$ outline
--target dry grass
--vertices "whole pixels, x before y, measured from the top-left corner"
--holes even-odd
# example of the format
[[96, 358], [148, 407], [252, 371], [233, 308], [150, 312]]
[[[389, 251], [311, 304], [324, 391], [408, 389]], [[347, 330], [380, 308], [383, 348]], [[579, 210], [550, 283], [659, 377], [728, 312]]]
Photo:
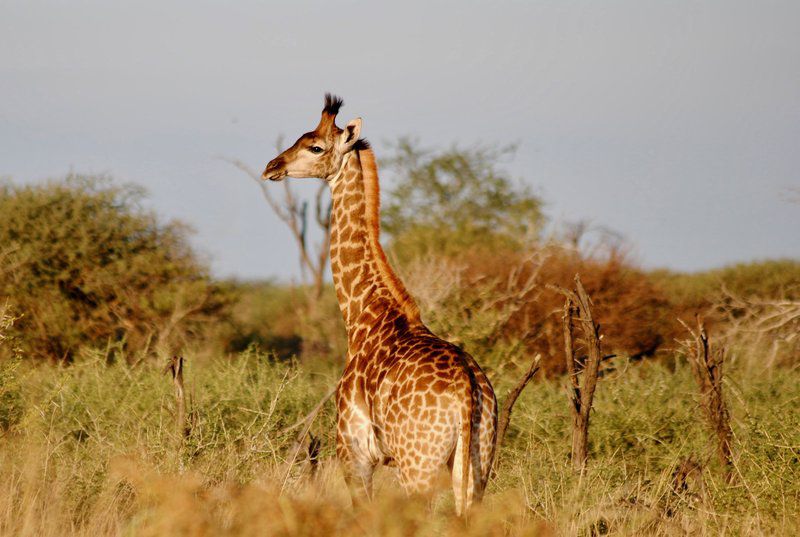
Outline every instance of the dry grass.
[[[186, 373], [192, 430], [180, 451], [175, 452], [172, 385], [157, 366], [106, 365], [101, 353], [69, 368], [12, 369], [0, 376], [19, 411], [0, 440], [0, 535], [12, 535], [570, 535], [792, 534], [800, 528], [800, 416], [793, 410], [800, 393], [800, 371], [786, 370], [780, 375], [738, 376], [734, 369], [727, 384], [731, 399], [735, 485], [726, 485], [698, 411], [689, 367], [676, 362], [674, 371], [657, 364], [619, 367], [601, 380], [597, 390], [587, 470], [576, 476], [569, 462], [569, 411], [562, 380], [537, 382], [521, 395], [484, 504], [472, 512], [467, 526], [454, 516], [452, 496], [446, 491], [431, 498], [407, 498], [399, 494], [391, 468], [380, 470], [376, 502], [354, 511], [333, 458], [333, 409], [328, 404], [314, 425], [313, 433], [322, 440], [321, 461], [313, 478], [306, 462], [300, 461], [286, 478], [282, 470], [294, 436], [282, 431], [309, 411], [335, 380], [336, 371], [314, 376], [301, 366], [270, 361], [269, 357], [251, 351], [234, 360], [196, 361], [189, 356]], [[701, 471], [685, 490], [673, 490], [675, 468], [690, 456], [700, 461]], [[494, 378], [496, 385], [511, 379]]]
[[711, 309], [711, 314], [720, 319], [721, 338], [728, 347], [736, 350], [736, 355], [743, 366], [755, 371], [773, 370], [777, 367], [789, 367], [800, 363], [800, 300], [787, 298], [774, 299], [746, 298], [724, 289], [724, 295]]
[[510, 251], [499, 246], [492, 249], [474, 248], [457, 257], [433, 255], [416, 259], [400, 266], [401, 275], [419, 304], [425, 320], [435, 332], [472, 348], [489, 349], [500, 354], [500, 363], [523, 355], [541, 354], [543, 372], [550, 376], [563, 374], [565, 370], [561, 316], [562, 296], [547, 286], [571, 287], [576, 273], [580, 275], [587, 292], [591, 296], [597, 319], [603, 326], [604, 346], [608, 351], [633, 356], [651, 355], [671, 342], [676, 333], [675, 310], [661, 291], [644, 272], [635, 268], [619, 250], [610, 249], [590, 256], [556, 242], [529, 248]]

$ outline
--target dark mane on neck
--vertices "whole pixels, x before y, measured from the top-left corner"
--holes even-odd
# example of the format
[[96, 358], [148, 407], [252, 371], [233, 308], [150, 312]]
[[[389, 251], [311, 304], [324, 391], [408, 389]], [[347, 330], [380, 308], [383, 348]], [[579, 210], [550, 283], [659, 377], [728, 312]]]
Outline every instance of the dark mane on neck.
[[416, 303], [389, 264], [384, 251], [380, 243], [380, 199], [379, 182], [374, 153], [368, 148], [358, 150], [358, 155], [362, 170], [366, 207], [365, 219], [368, 233], [368, 245], [375, 258], [380, 278], [411, 323], [421, 322], [419, 309]]

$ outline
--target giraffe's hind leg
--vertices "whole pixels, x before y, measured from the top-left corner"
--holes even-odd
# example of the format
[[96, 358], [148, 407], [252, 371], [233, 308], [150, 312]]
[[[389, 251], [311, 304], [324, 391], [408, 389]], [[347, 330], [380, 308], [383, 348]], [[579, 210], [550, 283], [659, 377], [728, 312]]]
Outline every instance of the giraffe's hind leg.
[[430, 496], [435, 490], [438, 477], [442, 467], [441, 461], [436, 461], [426, 458], [417, 458], [412, 460], [402, 459], [398, 462], [398, 475], [401, 487], [407, 495], [422, 496]]
[[[476, 496], [474, 472], [470, 471], [468, 475], [466, 505], [463, 505], [464, 501], [462, 494], [463, 472], [463, 450], [465, 447], [461, 437], [458, 438], [451, 462], [450, 468], [452, 484], [452, 488], [454, 496], [456, 513], [461, 516], [468, 510]], [[473, 466], [477, 460], [475, 449], [469, 459]]]
[[364, 462], [351, 459], [347, 459], [340, 456], [340, 462], [352, 501], [354, 506], [359, 506], [371, 500], [373, 492], [373, 477], [375, 466]]
[[470, 460], [471, 467], [468, 474], [466, 505], [463, 505], [462, 489], [463, 475], [462, 467], [463, 461], [463, 438], [459, 436], [454, 452], [449, 464], [451, 472], [452, 484], [455, 500], [456, 512], [460, 515], [464, 514], [474, 502], [480, 502], [482, 498], [491, 473], [491, 466], [494, 455], [496, 434], [496, 410], [493, 395], [487, 391], [483, 391], [478, 401], [480, 411], [472, 425]]
[[405, 437], [409, 439], [408, 446], [403, 455], [397, 459], [398, 475], [401, 486], [407, 494], [427, 497], [431, 499], [436, 491], [445, 485], [444, 474], [454, 448], [454, 436], [443, 426], [425, 428], [421, 426]]
[[373, 490], [373, 474], [378, 463], [382, 459], [376, 451], [375, 438], [370, 423], [355, 412], [348, 412], [348, 419], [339, 419], [337, 423], [337, 432], [336, 451], [354, 506], [372, 498]]
[[359, 451], [350, 438], [337, 435], [337, 456], [344, 475], [354, 506], [364, 503], [372, 498], [373, 490], [373, 476], [376, 465], [364, 454]]

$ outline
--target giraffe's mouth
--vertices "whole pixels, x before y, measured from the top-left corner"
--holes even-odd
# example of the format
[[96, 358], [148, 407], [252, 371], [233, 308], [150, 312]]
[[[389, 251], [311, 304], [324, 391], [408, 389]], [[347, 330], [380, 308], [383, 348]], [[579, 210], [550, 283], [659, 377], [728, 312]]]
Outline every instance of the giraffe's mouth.
[[262, 179], [265, 180], [275, 181], [279, 181], [287, 176], [285, 169], [277, 169], [269, 165], [262, 174]]
[[262, 179], [265, 180], [278, 181], [287, 176], [287, 172], [284, 159], [279, 155], [278, 157], [269, 162], [262, 174]]
[[276, 181], [274, 182], [280, 181], [284, 178], [286, 177], [286, 173], [279, 173], [269, 174], [265, 171], [262, 175], [262, 179], [265, 180]]

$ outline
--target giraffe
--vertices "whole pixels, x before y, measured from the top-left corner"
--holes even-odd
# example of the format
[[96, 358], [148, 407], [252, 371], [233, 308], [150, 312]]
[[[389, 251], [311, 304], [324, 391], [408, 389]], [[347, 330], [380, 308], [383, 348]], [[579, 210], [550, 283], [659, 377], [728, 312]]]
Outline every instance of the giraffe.
[[289, 177], [318, 177], [328, 182], [332, 197], [330, 255], [333, 280], [348, 339], [347, 361], [336, 391], [337, 418], [336, 453], [355, 504], [372, 496], [372, 477], [378, 464], [396, 465], [401, 486], [408, 494], [429, 493], [442, 467], [450, 470], [457, 513], [462, 514], [483, 495], [494, 455], [497, 417], [497, 402], [489, 380], [473, 358], [457, 346], [437, 337], [423, 324], [418, 307], [389, 264], [379, 241], [379, 182], [374, 154], [366, 140], [360, 138], [362, 118], [353, 119], [342, 130], [334, 123], [343, 101], [327, 93], [321, 118], [315, 130], [306, 133], [268, 164], [261, 178], [276, 181]]

